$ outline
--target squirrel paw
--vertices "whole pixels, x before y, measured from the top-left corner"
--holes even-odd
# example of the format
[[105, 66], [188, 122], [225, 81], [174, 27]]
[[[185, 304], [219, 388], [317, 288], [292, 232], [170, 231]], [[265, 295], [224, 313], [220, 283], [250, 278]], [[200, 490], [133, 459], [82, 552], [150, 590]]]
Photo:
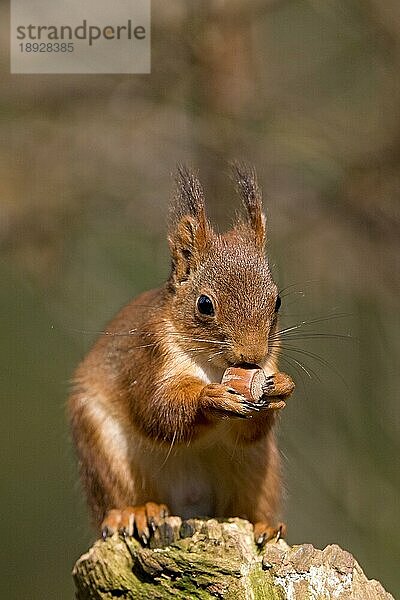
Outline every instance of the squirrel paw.
[[254, 526], [254, 536], [256, 544], [261, 547], [267, 542], [272, 540], [276, 542], [280, 539], [286, 537], [286, 524], [281, 522], [275, 527], [271, 527], [268, 523], [264, 522], [257, 522]]
[[261, 409], [255, 403], [248, 400], [242, 395], [232, 388], [223, 384], [216, 383], [206, 385], [202, 391], [200, 401], [204, 412], [209, 414], [211, 413], [222, 418], [234, 417], [245, 418], [250, 418]]
[[151, 535], [160, 523], [163, 518], [169, 515], [169, 510], [165, 504], [157, 504], [153, 502], [148, 502], [144, 505], [134, 506], [130, 506], [123, 509], [113, 509], [108, 511], [101, 525], [101, 529], [103, 540], [111, 536], [117, 532], [124, 536], [136, 537], [146, 545], [149, 541]]
[[290, 376], [283, 372], [279, 372], [267, 377], [265, 382], [262, 387], [263, 395], [263, 399], [271, 397], [277, 397], [281, 399], [279, 402], [269, 402], [269, 408], [281, 408], [285, 406], [284, 399], [288, 397], [293, 392], [295, 385]]

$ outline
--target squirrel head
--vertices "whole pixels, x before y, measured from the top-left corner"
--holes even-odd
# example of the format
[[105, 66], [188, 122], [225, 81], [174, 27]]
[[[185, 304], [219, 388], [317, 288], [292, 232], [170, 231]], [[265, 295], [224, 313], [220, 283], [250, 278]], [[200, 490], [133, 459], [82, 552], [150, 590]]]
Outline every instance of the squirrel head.
[[170, 210], [169, 242], [172, 261], [171, 273], [167, 286], [170, 302], [168, 319], [172, 326], [176, 343], [193, 354], [194, 360], [198, 354], [222, 368], [230, 365], [243, 363], [264, 365], [275, 353], [269, 340], [276, 327], [277, 315], [280, 304], [277, 287], [272, 278], [265, 253], [265, 217], [262, 211], [261, 193], [254, 170], [236, 162], [233, 169], [235, 180], [244, 208], [245, 216], [237, 219], [232, 229], [221, 235], [214, 232], [206, 217], [203, 191], [197, 176], [185, 167], [178, 166], [176, 192]]

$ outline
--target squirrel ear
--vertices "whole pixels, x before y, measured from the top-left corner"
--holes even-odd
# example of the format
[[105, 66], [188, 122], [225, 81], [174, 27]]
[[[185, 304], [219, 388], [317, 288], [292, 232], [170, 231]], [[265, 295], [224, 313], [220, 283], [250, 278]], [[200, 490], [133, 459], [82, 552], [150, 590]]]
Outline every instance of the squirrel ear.
[[176, 180], [176, 191], [170, 206], [169, 231], [168, 238], [171, 252], [172, 264], [171, 280], [176, 284], [186, 280], [190, 275], [200, 264], [203, 253], [212, 234], [212, 229], [206, 218], [205, 211], [203, 190], [197, 176], [184, 165], [178, 165]]
[[232, 164], [232, 169], [236, 185], [246, 212], [246, 222], [238, 224], [242, 227], [245, 225], [247, 229], [251, 230], [253, 239], [260, 250], [264, 252], [266, 237], [266, 219], [262, 209], [262, 194], [257, 180], [257, 176], [254, 168], [242, 163], [236, 162]]

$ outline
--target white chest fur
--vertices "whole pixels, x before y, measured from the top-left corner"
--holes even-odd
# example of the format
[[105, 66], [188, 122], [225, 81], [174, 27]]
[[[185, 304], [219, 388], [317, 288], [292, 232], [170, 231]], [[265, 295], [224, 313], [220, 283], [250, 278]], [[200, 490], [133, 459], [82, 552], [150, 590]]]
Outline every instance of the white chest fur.
[[143, 448], [141, 454], [140, 461], [143, 471], [150, 480], [150, 487], [157, 489], [160, 497], [170, 508], [173, 513], [178, 514], [185, 518], [218, 514], [225, 495], [225, 487], [222, 483], [223, 479], [230, 470], [228, 464], [231, 458], [232, 449], [225, 446], [224, 441], [227, 435], [228, 424], [224, 422], [217, 425], [211, 432], [203, 435], [200, 439], [189, 444], [155, 450], [147, 451]]
[[174, 478], [174, 486], [167, 486], [165, 492], [167, 501], [177, 514], [181, 514], [183, 518], [212, 515], [215, 510], [215, 499], [214, 482], [210, 472], [207, 469], [200, 456], [194, 456], [192, 452], [191, 460], [182, 460], [182, 456], [176, 461], [174, 456], [167, 468], [167, 472]]

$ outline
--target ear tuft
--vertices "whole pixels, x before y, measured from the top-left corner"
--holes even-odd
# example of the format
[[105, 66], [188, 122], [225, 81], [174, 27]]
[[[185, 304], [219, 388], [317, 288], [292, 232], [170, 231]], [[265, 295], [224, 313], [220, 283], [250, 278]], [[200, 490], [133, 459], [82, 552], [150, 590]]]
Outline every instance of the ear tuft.
[[242, 162], [234, 162], [232, 165], [232, 170], [235, 182], [244, 207], [246, 211], [246, 224], [252, 233], [257, 247], [264, 252], [266, 237], [265, 216], [262, 211], [262, 193], [258, 183], [256, 172], [254, 168]]
[[176, 187], [174, 196], [170, 206], [170, 225], [175, 226], [183, 216], [189, 215], [200, 221], [206, 221], [205, 214], [204, 194], [203, 189], [196, 173], [183, 164], [177, 164], [177, 172], [175, 177]]
[[176, 177], [176, 190], [170, 206], [169, 219], [169, 239], [172, 261], [172, 270], [170, 280], [174, 284], [184, 282], [201, 263], [201, 257], [213, 232], [206, 218], [203, 189], [197, 175], [185, 165], [178, 165]]

